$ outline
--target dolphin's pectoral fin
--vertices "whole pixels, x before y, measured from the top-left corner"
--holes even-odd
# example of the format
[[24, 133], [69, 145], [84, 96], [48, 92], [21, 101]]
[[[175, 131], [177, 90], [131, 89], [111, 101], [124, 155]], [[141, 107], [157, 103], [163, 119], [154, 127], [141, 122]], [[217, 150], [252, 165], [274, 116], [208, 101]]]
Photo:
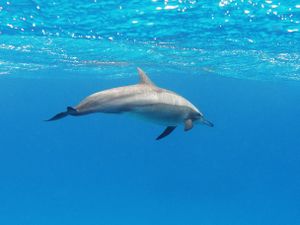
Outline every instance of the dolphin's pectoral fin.
[[157, 140], [159, 140], [169, 135], [176, 127], [177, 126], [169, 126], [163, 131], [164, 132], [160, 134], [156, 139]]
[[77, 111], [77, 110], [72, 107], [68, 106], [70, 107], [67, 107], [67, 111], [63, 112], [57, 114], [51, 118], [45, 121], [52, 121], [61, 119], [69, 115], [76, 115]]
[[186, 121], [185, 119], [184, 126], [184, 131], [187, 131], [193, 128], [193, 123], [191, 119], [187, 119]]

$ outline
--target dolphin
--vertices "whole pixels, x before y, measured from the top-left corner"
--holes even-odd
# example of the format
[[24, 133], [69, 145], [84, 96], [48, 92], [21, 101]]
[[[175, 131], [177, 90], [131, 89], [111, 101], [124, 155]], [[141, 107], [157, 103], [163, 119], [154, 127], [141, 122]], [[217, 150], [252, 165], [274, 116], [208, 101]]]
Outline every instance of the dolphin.
[[183, 123], [185, 131], [191, 130], [196, 123], [201, 123], [213, 128], [212, 123], [205, 119], [203, 113], [196, 108], [193, 104], [183, 97], [171, 91], [158, 87], [153, 83], [142, 69], [137, 68], [140, 79], [138, 84], [114, 88], [98, 92], [91, 95], [82, 100], [76, 107], [67, 106], [67, 111], [59, 113], [46, 121], [54, 121], [65, 117], [69, 115], [74, 116], [79, 116], [94, 113], [107, 113], [118, 114], [125, 113], [132, 114], [156, 123], [166, 126], [165, 130], [155, 139], [159, 140], [170, 134], [179, 124]]

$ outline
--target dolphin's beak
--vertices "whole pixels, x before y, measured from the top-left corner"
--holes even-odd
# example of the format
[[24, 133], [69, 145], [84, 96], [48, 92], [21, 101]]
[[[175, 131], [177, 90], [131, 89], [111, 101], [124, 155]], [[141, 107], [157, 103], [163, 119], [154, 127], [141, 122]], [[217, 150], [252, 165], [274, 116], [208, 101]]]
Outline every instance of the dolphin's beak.
[[202, 123], [210, 127], [213, 127], [215, 125], [213, 123], [207, 120], [203, 117], [200, 119], [201, 123]]

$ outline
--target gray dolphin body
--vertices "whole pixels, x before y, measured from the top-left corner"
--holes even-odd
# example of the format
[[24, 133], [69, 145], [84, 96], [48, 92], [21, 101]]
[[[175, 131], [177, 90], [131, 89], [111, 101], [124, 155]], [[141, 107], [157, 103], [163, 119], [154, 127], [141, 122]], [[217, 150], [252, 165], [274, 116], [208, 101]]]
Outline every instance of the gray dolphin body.
[[67, 115], [78, 116], [94, 113], [115, 113], [113, 114], [127, 113], [132, 114], [165, 126], [167, 128], [156, 139], [158, 140], [165, 137], [171, 133], [179, 124], [183, 123], [185, 132], [193, 128], [193, 124], [200, 122], [211, 127], [214, 125], [205, 119], [202, 113], [191, 103], [180, 95], [168, 90], [160, 88], [153, 84], [146, 74], [138, 67], [138, 72], [140, 77], [140, 81], [138, 84], [110, 89], [98, 92], [91, 95], [82, 100], [76, 107], [68, 107], [66, 112], [59, 113], [47, 121], [57, 120], [67, 116]]

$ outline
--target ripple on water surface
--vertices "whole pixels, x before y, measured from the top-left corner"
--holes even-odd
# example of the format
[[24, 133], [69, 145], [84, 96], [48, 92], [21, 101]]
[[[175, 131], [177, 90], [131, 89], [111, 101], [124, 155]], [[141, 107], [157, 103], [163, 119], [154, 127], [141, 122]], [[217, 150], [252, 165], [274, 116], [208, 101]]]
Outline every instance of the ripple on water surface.
[[65, 71], [99, 75], [105, 75], [113, 68], [120, 68], [115, 71], [117, 76], [125, 73], [128, 67], [145, 66], [158, 70], [164, 69], [168, 73], [177, 72], [197, 74], [208, 73], [239, 78], [264, 79], [299, 79], [300, 75], [300, 42], [300, 5], [292, 1], [245, 1], [223, 0], [214, 2], [190, 0], [166, 1], [154, 0], [145, 2], [137, 1], [126, 2], [122, 1], [76, 1], [72, 2], [60, 1], [41, 1], [37, 2], [24, 0], [0, 2], [0, 75], [7, 75], [22, 71]]

